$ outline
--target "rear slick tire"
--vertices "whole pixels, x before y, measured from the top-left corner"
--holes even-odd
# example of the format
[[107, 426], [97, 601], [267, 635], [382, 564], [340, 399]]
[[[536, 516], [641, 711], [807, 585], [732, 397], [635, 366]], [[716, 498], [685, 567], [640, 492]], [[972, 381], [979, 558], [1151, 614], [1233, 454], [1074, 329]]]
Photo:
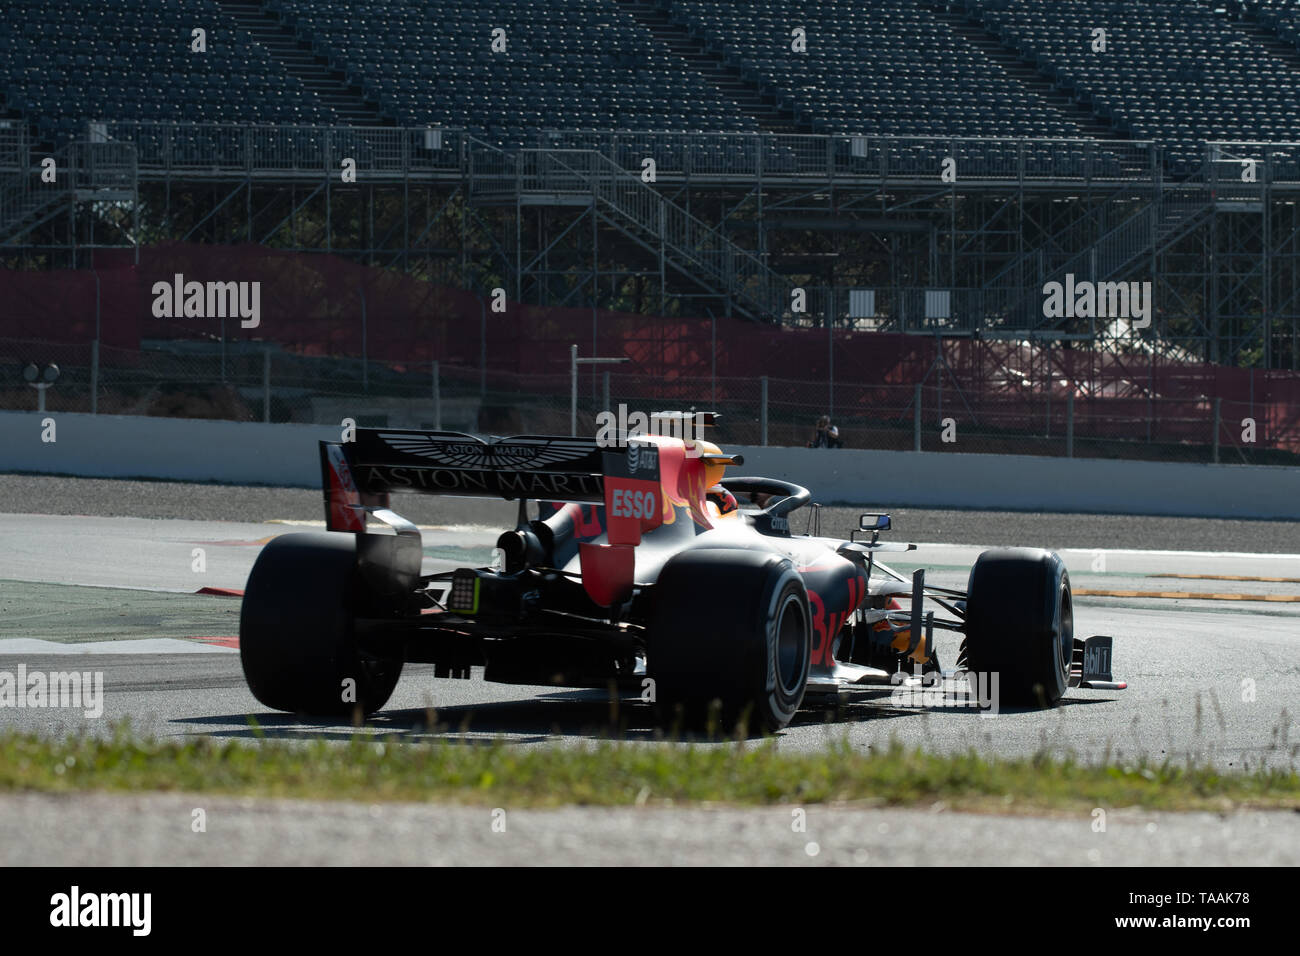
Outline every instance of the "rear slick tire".
[[670, 725], [682, 721], [696, 727], [717, 716], [723, 729], [738, 727], [747, 732], [770, 733], [789, 725], [802, 703], [810, 669], [812, 627], [804, 581], [788, 558], [771, 552], [732, 549], [686, 551], [666, 563], [657, 580], [647, 641], [648, 675], [652, 677], [660, 722]]
[[356, 536], [343, 533], [306, 533], [278, 536], [264, 547], [250, 574], [240, 612], [240, 657], [246, 679], [256, 700], [273, 709], [312, 716], [354, 718], [376, 712], [387, 702], [400, 677], [403, 662], [376, 659], [358, 651], [353, 624], [359, 612], [372, 602], [356, 569]]

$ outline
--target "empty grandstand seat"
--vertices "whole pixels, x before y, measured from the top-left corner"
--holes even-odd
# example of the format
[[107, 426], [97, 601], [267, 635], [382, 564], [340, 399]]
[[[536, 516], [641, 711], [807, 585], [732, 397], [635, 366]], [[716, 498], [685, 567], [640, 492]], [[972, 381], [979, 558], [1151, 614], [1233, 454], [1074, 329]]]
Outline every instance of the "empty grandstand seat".
[[[1186, 175], [1200, 162], [1201, 140], [1218, 138], [1295, 139], [1300, 133], [1293, 110], [1300, 90], [1295, 71], [1241, 28], [1225, 6], [1192, 0], [1135, 0], [1101, 5], [1108, 37], [1105, 54], [1091, 51], [1092, 30], [1099, 25], [1099, 3], [1082, 0], [1054, 0], [1050, 5], [1020, 0], [966, 0], [966, 10], [1057, 85], [1127, 137], [1155, 140], [1164, 147], [1169, 171]], [[1245, 10], [1285, 39], [1285, 24], [1300, 24], [1300, 6], [1281, 0], [1246, 0]]]
[[[31, 29], [32, 41], [9, 46], [0, 58], [0, 87], [9, 90], [31, 69], [47, 75], [39, 84], [22, 84], [21, 96], [6, 95], [8, 104], [36, 120], [43, 135], [60, 142], [82, 135], [88, 119], [151, 119], [179, 121], [287, 122], [304, 115], [333, 124], [335, 112], [294, 81], [286, 69], [236, 27], [235, 21], [213, 0], [117, 0], [112, 4], [91, 4], [66, 0], [9, 0], [7, 16], [22, 24], [25, 38]], [[208, 29], [209, 53], [190, 52], [190, 30], [198, 23]], [[250, 88], [245, 75], [253, 71], [274, 78], [274, 87]]]

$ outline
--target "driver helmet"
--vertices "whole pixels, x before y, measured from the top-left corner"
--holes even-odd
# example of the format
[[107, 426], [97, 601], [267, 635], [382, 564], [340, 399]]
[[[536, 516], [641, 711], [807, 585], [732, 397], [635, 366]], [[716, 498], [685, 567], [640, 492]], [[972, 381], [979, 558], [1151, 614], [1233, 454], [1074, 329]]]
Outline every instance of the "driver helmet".
[[720, 485], [715, 485], [707, 490], [707, 499], [718, 508], [719, 515], [725, 515], [738, 509], [739, 503], [732, 493]]

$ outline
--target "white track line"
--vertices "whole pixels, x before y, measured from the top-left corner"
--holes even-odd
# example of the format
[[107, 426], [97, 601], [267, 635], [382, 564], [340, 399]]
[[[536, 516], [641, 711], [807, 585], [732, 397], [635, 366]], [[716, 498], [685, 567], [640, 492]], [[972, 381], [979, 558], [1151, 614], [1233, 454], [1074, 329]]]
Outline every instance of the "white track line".
[[200, 641], [169, 638], [148, 638], [72, 643], [63, 643], [27, 638], [0, 640], [0, 655], [19, 655], [110, 654], [149, 654], [238, 653], [238, 649], [205, 644]]

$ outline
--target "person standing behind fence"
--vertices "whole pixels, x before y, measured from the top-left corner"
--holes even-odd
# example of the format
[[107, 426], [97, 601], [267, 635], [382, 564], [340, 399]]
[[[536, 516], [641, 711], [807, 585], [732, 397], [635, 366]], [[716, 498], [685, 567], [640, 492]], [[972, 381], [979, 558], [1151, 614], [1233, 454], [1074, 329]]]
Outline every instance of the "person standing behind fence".
[[812, 440], [808, 442], [807, 447], [812, 448], [842, 448], [842, 442], [839, 436], [838, 428], [831, 423], [828, 415], [822, 415], [817, 422], [816, 431]]

